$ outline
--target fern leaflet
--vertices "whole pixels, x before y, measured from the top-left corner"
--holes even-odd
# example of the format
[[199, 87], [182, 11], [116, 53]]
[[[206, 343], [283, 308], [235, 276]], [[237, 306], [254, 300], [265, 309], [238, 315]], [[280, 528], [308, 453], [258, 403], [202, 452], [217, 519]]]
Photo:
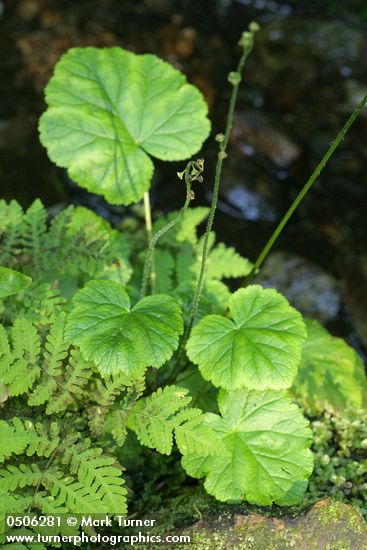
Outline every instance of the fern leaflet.
[[[102, 449], [98, 448], [88, 448], [84, 450], [80, 450], [80, 446], [76, 445], [66, 449], [62, 460], [64, 464], [68, 464], [72, 474], [76, 474], [80, 483], [89, 488], [90, 492], [97, 494], [101, 503], [105, 506], [106, 511], [112, 514], [119, 513], [123, 514], [127, 512], [126, 503], [126, 490], [123, 486], [124, 482], [121, 476], [121, 467], [117, 467], [115, 458], [102, 455]], [[88, 440], [82, 444], [91, 444]]]
[[128, 417], [127, 426], [135, 432], [141, 444], [142, 444], [154, 449], [163, 454], [171, 454], [173, 443], [173, 431], [187, 420], [201, 413], [198, 409], [189, 409], [187, 408], [191, 400], [186, 389], [175, 386], [168, 386], [163, 389], [160, 388], [148, 397], [140, 399], [130, 413]]
[[35, 389], [30, 395], [28, 402], [29, 405], [34, 406], [40, 405], [50, 400], [52, 395], [57, 387], [57, 383], [56, 379], [61, 373], [62, 361], [67, 357], [69, 345], [64, 340], [65, 315], [60, 315], [55, 321], [51, 328], [46, 340], [44, 358], [43, 372], [41, 380]]

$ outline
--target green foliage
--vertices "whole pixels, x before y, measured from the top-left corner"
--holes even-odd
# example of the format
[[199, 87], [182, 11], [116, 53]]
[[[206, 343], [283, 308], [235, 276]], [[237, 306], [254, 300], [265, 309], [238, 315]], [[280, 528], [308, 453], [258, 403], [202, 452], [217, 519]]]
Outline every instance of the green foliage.
[[[208, 208], [186, 209], [192, 199], [190, 179], [202, 179], [203, 160], [189, 162], [191, 169], [177, 174], [186, 181], [185, 209], [156, 221], [153, 230], [155, 276], [158, 293], [138, 299], [147, 244], [145, 232], [137, 221], [125, 220], [119, 232], [86, 208], [67, 208], [51, 219], [40, 201], [35, 201], [25, 213], [16, 202], [0, 202], [0, 264], [0, 317], [0, 407], [4, 417], [0, 422], [0, 511], [52, 514], [77, 513], [127, 513], [127, 492], [122, 474], [125, 463], [138, 469], [149, 461], [155, 470], [149, 482], [153, 493], [160, 475], [180, 478], [186, 474], [174, 463], [177, 450], [183, 455], [182, 464], [190, 476], [205, 479], [206, 491], [221, 501], [247, 500], [258, 505], [293, 505], [302, 500], [312, 468], [311, 435], [307, 420], [285, 392], [294, 382], [293, 393], [309, 410], [317, 411], [328, 405], [342, 409], [348, 400], [358, 407], [364, 403], [367, 385], [360, 360], [345, 343], [330, 336], [318, 323], [308, 322], [309, 338], [301, 315], [278, 292], [255, 285], [231, 293], [225, 280], [246, 277], [262, 263], [267, 247], [254, 266], [232, 248], [216, 242], [212, 228], [216, 197], [211, 206], [206, 231], [203, 237], [200, 225], [208, 215]], [[152, 55], [139, 56], [120, 49], [73, 48], [61, 58], [45, 93], [49, 106], [40, 123], [42, 141], [57, 164], [68, 169], [71, 177], [88, 189], [102, 194], [111, 202], [128, 204], [140, 199], [149, 186], [153, 168], [150, 156], [168, 160], [182, 159], [197, 151], [209, 132], [206, 107], [199, 92], [177, 71]], [[366, 493], [361, 477], [366, 471], [355, 466], [367, 446], [364, 412], [347, 424], [325, 414], [326, 428], [314, 422], [317, 484], [327, 484], [323, 466], [344, 467], [330, 478], [345, 493], [352, 488], [348, 479], [358, 480], [357, 500]], [[234, 92], [225, 136], [218, 136], [219, 148], [214, 195], [218, 195], [221, 164], [225, 157], [240, 71], [253, 42], [251, 28], [241, 42], [243, 51], [238, 70], [230, 79]], [[168, 462], [158, 458], [158, 453], [172, 456]], [[127, 478], [128, 484], [135, 484], [133, 476]], [[353, 456], [353, 464], [342, 462]]]
[[[199, 227], [208, 214], [208, 208], [197, 207], [188, 209], [183, 215], [181, 220], [178, 224], [159, 239], [156, 251], [156, 264], [157, 284], [160, 292], [177, 291], [183, 297], [186, 288], [191, 284], [190, 291], [187, 290], [187, 295], [192, 299], [192, 288], [195, 288], [199, 275], [203, 252], [203, 240], [199, 235]], [[215, 244], [215, 233], [211, 232], [210, 251], [208, 257], [206, 275], [206, 285], [226, 279], [245, 277], [252, 270], [252, 263], [238, 254], [232, 247], [226, 247], [223, 243]], [[170, 222], [177, 216], [178, 212], [171, 212], [166, 219], [159, 219], [154, 226], [155, 232], [159, 231], [165, 224]], [[219, 293], [223, 296], [223, 290]]]
[[101, 373], [108, 374], [122, 372], [127, 377], [126, 385], [129, 385], [129, 380], [138, 380], [148, 365], [158, 368], [169, 359], [178, 345], [178, 340], [183, 328], [180, 310], [172, 297], [165, 295], [157, 295], [143, 298], [131, 309], [129, 297], [123, 287], [117, 283], [110, 281], [91, 281], [73, 298], [74, 308], [69, 316], [65, 334], [67, 339], [80, 347], [83, 357], [87, 360], [93, 359]]
[[[97, 379], [95, 388], [93, 394], [92, 404], [88, 407], [88, 417], [89, 427], [93, 435], [98, 436], [102, 434], [106, 428], [106, 418], [114, 403], [117, 397], [124, 392], [124, 400], [127, 410], [134, 404], [136, 400], [143, 393], [144, 385], [131, 386], [127, 389], [125, 385], [131, 382], [127, 381], [124, 372], [110, 377], [106, 377], [102, 380]], [[126, 426], [127, 414], [121, 414], [121, 411], [114, 409], [111, 414], [112, 426], [110, 424], [109, 429], [119, 445], [123, 445], [126, 435]]]
[[240, 289], [230, 297], [229, 306], [233, 320], [217, 315], [210, 315], [203, 318], [193, 330], [187, 345], [187, 350], [190, 360], [197, 364], [204, 378], [211, 381], [214, 385], [230, 390], [246, 387], [250, 389], [281, 389], [290, 387], [296, 374], [301, 356], [301, 345], [307, 335], [301, 315], [292, 307], [283, 296], [270, 289], [265, 290], [256, 284], [244, 290]]
[[75, 48], [68, 51], [57, 64], [54, 75], [46, 88], [46, 100], [49, 107], [40, 120], [40, 137], [51, 158], [57, 165], [67, 168], [72, 179], [90, 191], [101, 194], [112, 204], [128, 204], [138, 201], [148, 189], [153, 171], [153, 164], [149, 155], [162, 160], [182, 160], [196, 153], [209, 134], [210, 124], [206, 117], [207, 107], [200, 93], [194, 86], [187, 84], [185, 76], [165, 62], [152, 55], [137, 55], [119, 48]]
[[[86, 208], [69, 207], [58, 214], [47, 224], [47, 212], [40, 201], [36, 200], [25, 213], [15, 201], [8, 204], [0, 200], [0, 262], [10, 268], [15, 268], [33, 277], [36, 281], [18, 299], [24, 300], [31, 295], [40, 284], [45, 282], [62, 287], [70, 277], [78, 278], [82, 276], [100, 276], [106, 269], [107, 277], [112, 266], [117, 263], [122, 264], [126, 273], [124, 280], [125, 284], [129, 278], [131, 270], [127, 260], [128, 248], [126, 241], [104, 221]], [[44, 295], [40, 300], [44, 302]]]
[[211, 444], [216, 448], [215, 454], [188, 454], [184, 456], [182, 463], [187, 472], [194, 477], [206, 476], [205, 487], [208, 493], [223, 501], [237, 501], [245, 499], [254, 504], [269, 505], [273, 502], [282, 505], [290, 505], [299, 502], [307, 486], [307, 479], [312, 471], [313, 461], [309, 448], [312, 438], [308, 424], [297, 407], [281, 392], [268, 391], [262, 392], [247, 390], [228, 392], [221, 390], [218, 401], [221, 416], [209, 413], [205, 414], [205, 423], [213, 432]]
[[364, 364], [353, 348], [347, 345], [345, 341], [340, 338], [333, 337], [318, 321], [306, 320], [308, 336], [303, 346], [302, 359], [298, 373], [293, 385], [292, 392], [299, 402], [309, 411], [316, 413], [331, 407], [337, 411], [341, 411], [350, 406], [358, 408], [367, 403], [367, 382], [365, 374]]
[[[222, 282], [214, 280], [209, 280], [204, 285], [200, 303], [199, 305], [197, 317], [198, 320], [204, 316], [210, 314], [223, 314], [227, 309], [230, 296], [230, 292], [227, 286]], [[172, 294], [180, 305], [182, 309], [184, 318], [185, 320], [189, 317], [192, 305], [192, 297], [195, 290], [196, 282], [188, 280], [181, 283], [172, 291]]]
[[[91, 492], [98, 497], [98, 512], [113, 514], [122, 514], [126, 512], [126, 490], [123, 486], [123, 481], [121, 477], [121, 468], [116, 464], [116, 460], [111, 456], [103, 456], [103, 449], [95, 448], [89, 448], [90, 441], [86, 440], [80, 445], [75, 445], [66, 449], [61, 462], [68, 465], [72, 474], [76, 474], [79, 482], [85, 487], [91, 488]], [[97, 509], [92, 512], [96, 513]]]
[[315, 465], [306, 496], [308, 502], [312, 503], [318, 500], [329, 496], [359, 507], [363, 515], [367, 520], [367, 410], [348, 408], [340, 412], [327, 410], [311, 420], [314, 441], [312, 450], [315, 458]]
[[11, 349], [8, 336], [4, 326], [0, 325], [0, 379], [2, 383], [6, 385], [9, 396], [16, 396], [27, 392], [33, 385], [35, 381], [40, 375], [41, 370], [38, 362], [40, 351], [40, 340], [36, 330], [32, 324], [26, 319], [18, 318], [15, 322], [11, 331], [12, 345]]
[[0, 300], [6, 297], [17, 293], [27, 288], [32, 282], [31, 278], [24, 275], [16, 271], [4, 267], [0, 267]]
[[174, 430], [181, 429], [180, 434], [181, 440], [186, 436], [182, 433], [190, 428], [185, 428], [187, 421], [197, 417], [202, 413], [199, 409], [187, 408], [191, 400], [187, 390], [176, 386], [166, 386], [163, 390], [160, 388], [148, 397], [138, 401], [136, 406], [131, 412], [127, 421], [127, 426], [135, 432], [139, 440], [142, 444], [154, 449], [163, 454], [171, 454], [173, 443], [173, 434]]

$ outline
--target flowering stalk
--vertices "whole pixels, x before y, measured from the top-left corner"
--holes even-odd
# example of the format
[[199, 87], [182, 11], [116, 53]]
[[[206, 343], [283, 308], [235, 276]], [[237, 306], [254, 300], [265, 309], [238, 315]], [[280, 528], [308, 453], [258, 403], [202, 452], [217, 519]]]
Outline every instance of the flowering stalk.
[[[168, 223], [156, 233], [154, 235], [150, 240], [148, 249], [144, 265], [141, 292], [141, 297], [145, 296], [147, 291], [148, 281], [150, 277], [154, 249], [160, 237], [162, 237], [166, 232], [177, 224], [182, 218], [190, 203], [195, 197], [191, 187], [192, 187], [192, 182], [196, 180], [200, 182], [203, 180], [201, 173], [202, 174], [204, 167], [204, 159], [197, 159], [199, 160], [189, 162], [184, 171], [177, 174], [180, 179], [184, 179], [186, 186], [186, 197], [184, 205], [176, 217]], [[154, 289], [152, 285], [152, 293], [154, 293]]]

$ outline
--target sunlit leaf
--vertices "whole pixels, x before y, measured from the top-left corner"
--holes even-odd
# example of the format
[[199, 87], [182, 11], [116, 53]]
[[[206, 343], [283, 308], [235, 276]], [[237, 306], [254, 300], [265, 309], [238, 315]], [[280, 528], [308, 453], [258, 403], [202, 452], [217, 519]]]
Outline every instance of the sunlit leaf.
[[354, 350], [343, 339], [332, 336], [317, 320], [306, 320], [308, 337], [303, 346], [302, 361], [296, 378], [292, 387], [292, 391], [296, 398], [308, 409], [314, 412], [319, 412], [326, 407], [331, 407], [342, 412], [348, 406], [360, 408], [366, 400], [367, 392], [367, 382], [363, 362]]
[[183, 160], [196, 153], [209, 134], [210, 124], [207, 118], [207, 106], [199, 90], [194, 86], [187, 83], [185, 76], [169, 64], [150, 54], [140, 55], [116, 47], [112, 48], [73, 48], [62, 56], [46, 89], [46, 101], [49, 107], [40, 119], [40, 137], [50, 157], [57, 165], [68, 169], [71, 178], [90, 191], [103, 195], [112, 204], [129, 204], [140, 200], [149, 187], [153, 171], [153, 164], [149, 155], [162, 160]]
[[158, 368], [169, 359], [178, 345], [178, 339], [183, 330], [183, 323], [180, 309], [172, 297], [162, 294], [146, 297], [139, 301], [135, 306], [131, 307], [130, 300], [124, 288], [114, 281], [90, 281], [73, 299], [74, 308], [68, 318], [65, 334], [66, 339], [79, 347], [85, 359], [94, 361], [102, 374], [124, 373], [129, 380], [138, 378], [148, 366]]
[[187, 352], [191, 361], [199, 366], [202, 376], [216, 386], [231, 390], [246, 387], [252, 389], [283, 389], [291, 386], [300, 363], [302, 344], [306, 336], [306, 329], [301, 315], [290, 306], [286, 298], [272, 289], [264, 289], [257, 285], [236, 291], [228, 301], [232, 319], [217, 315], [207, 315], [194, 327], [187, 345]]
[[218, 452], [214, 455], [206, 454], [199, 455], [189, 454], [183, 457], [182, 463], [188, 474], [194, 477], [206, 477], [205, 486], [207, 492], [221, 501], [233, 501], [246, 500], [257, 505], [269, 505], [273, 502], [282, 505], [292, 505], [300, 501], [307, 486], [307, 480], [312, 471], [313, 463], [312, 453], [309, 449], [312, 441], [312, 435], [307, 422], [296, 405], [282, 392], [268, 391], [241, 390], [234, 392], [221, 391], [218, 400], [221, 416], [209, 413], [204, 416], [205, 422], [217, 439]]
[[4, 298], [8, 296], [16, 294], [21, 291], [26, 289], [32, 282], [31, 278], [17, 271], [3, 267], [0, 267], [0, 299]]

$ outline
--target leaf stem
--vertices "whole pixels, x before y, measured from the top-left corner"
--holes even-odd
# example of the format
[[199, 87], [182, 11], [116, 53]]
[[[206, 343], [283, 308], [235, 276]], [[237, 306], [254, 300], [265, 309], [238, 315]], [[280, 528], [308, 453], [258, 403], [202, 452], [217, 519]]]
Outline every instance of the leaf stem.
[[335, 139], [331, 144], [329, 148], [304, 186], [297, 196], [284, 216], [259, 255], [250, 273], [245, 281], [245, 285], [249, 284], [267, 256], [284, 228], [287, 223], [307, 193], [320, 175], [322, 171], [352, 125], [363, 109], [367, 102], [367, 94], [364, 97], [345, 123]]
[[246, 61], [252, 49], [253, 43], [253, 32], [246, 31], [241, 38], [240, 43], [243, 47], [243, 51], [237, 67], [236, 71], [229, 74], [228, 79], [232, 85], [232, 89], [226, 123], [225, 133], [217, 135], [216, 139], [219, 143], [219, 148], [216, 165], [213, 194], [205, 234], [203, 248], [201, 266], [197, 285], [193, 301], [190, 315], [182, 346], [184, 346], [193, 325], [197, 312], [203, 287], [207, 260], [209, 249], [209, 243], [210, 233], [213, 225], [221, 180], [221, 175], [223, 162], [227, 155], [226, 150], [232, 128], [235, 109], [238, 94], [238, 90], [241, 79], [241, 74]]
[[[153, 234], [152, 229], [151, 206], [149, 192], [145, 192], [143, 197], [144, 205], [144, 213], [146, 229], [148, 241], [148, 247], [151, 246]], [[152, 250], [152, 255], [150, 261], [148, 277], [150, 277], [152, 293], [154, 294], [155, 290], [156, 276], [153, 251]]]

